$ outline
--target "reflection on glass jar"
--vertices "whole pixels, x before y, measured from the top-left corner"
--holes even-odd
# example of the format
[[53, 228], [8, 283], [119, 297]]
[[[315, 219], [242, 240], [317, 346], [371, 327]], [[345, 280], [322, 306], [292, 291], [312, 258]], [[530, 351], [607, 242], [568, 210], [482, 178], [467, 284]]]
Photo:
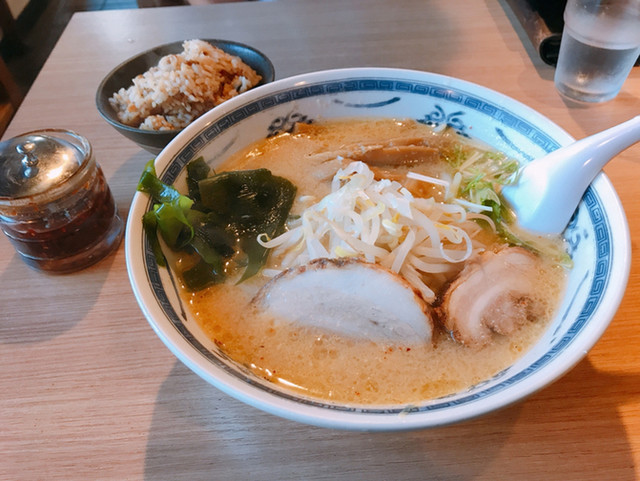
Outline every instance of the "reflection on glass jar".
[[95, 160], [89, 142], [78, 134], [68, 131], [51, 129], [28, 133], [0, 143], [0, 226], [24, 261], [31, 266], [41, 270], [60, 273], [75, 271], [91, 265], [104, 257], [118, 246], [123, 236], [123, 224], [103, 172]]

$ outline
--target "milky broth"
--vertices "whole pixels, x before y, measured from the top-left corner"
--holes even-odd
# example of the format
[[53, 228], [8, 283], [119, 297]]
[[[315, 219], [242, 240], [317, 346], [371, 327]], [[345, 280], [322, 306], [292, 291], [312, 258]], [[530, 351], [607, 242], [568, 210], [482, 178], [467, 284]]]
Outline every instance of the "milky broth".
[[[257, 375], [286, 389], [309, 397], [345, 403], [368, 404], [397, 404], [414, 403], [460, 391], [489, 378], [510, 365], [532, 346], [545, 330], [564, 289], [565, 270], [549, 263], [536, 290], [547, 306], [545, 316], [537, 321], [529, 323], [509, 338], [495, 335], [493, 344], [483, 348], [466, 347], [452, 340], [449, 334], [438, 328], [434, 330], [434, 340], [427, 345], [384, 345], [366, 340], [347, 338], [321, 330], [293, 325], [257, 311], [250, 301], [268, 278], [259, 275], [238, 285], [233, 282], [213, 286], [196, 293], [183, 293], [191, 312], [205, 333], [231, 358], [250, 369]], [[298, 188], [297, 197], [312, 195], [318, 200], [330, 192], [329, 182], [339, 167], [338, 163], [315, 158], [312, 154], [336, 150], [342, 145], [360, 142], [367, 143], [376, 139], [432, 135], [428, 127], [417, 123], [383, 120], [370, 122], [352, 121], [314, 127], [299, 134], [284, 134], [258, 143], [232, 157], [219, 170], [238, 170], [265, 167], [293, 182]], [[449, 166], [436, 164], [412, 166], [411, 170], [433, 175]], [[291, 213], [300, 213], [304, 205], [297, 200]]]

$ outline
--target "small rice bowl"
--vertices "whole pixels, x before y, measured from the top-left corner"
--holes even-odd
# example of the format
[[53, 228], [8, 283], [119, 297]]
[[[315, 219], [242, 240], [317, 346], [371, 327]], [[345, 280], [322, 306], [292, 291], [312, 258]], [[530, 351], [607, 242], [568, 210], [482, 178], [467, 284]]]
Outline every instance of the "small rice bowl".
[[109, 100], [119, 119], [124, 124], [144, 130], [172, 130], [184, 128], [194, 120], [215, 106], [251, 88], [260, 82], [261, 76], [239, 58], [229, 54], [203, 40], [188, 40], [183, 43], [183, 52], [176, 54], [166, 55], [159, 60], [158, 65], [135, 77], [131, 86], [119, 89]]

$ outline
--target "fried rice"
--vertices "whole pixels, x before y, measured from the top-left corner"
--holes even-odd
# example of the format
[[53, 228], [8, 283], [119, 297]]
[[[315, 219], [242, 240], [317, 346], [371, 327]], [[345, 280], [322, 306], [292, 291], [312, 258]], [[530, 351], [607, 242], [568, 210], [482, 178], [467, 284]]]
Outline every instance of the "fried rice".
[[188, 40], [183, 43], [183, 51], [178, 54], [173, 54], [162, 57], [157, 65], [134, 78], [131, 86], [118, 90], [109, 100], [119, 119], [124, 124], [146, 130], [170, 130], [183, 128], [210, 109], [258, 84], [262, 78], [238, 57], [233, 56], [202, 40]]

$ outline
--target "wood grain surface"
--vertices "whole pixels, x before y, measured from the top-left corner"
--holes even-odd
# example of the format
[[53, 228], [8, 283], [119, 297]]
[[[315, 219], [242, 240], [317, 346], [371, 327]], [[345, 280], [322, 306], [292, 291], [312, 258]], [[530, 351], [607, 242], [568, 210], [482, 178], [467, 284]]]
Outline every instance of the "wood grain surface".
[[[640, 478], [640, 268], [636, 257], [640, 235], [640, 148], [637, 144], [605, 167], [628, 214], [634, 256], [626, 295], [609, 329], [587, 357], [562, 379], [519, 404], [469, 422], [437, 429], [400, 433], [354, 433], [310, 427], [262, 413], [216, 390], [187, 369], [165, 348], [144, 319], [128, 283], [123, 247], [99, 264], [73, 275], [49, 276], [30, 269], [19, 259], [3, 235], [0, 241], [0, 480], [286, 480], [321, 479], [370, 480], [632, 480]], [[616, 100], [583, 108], [565, 103], [553, 88], [553, 69], [541, 61], [506, 3], [487, 0], [283, 0], [182, 7], [79, 13], [73, 17], [3, 137], [49, 126], [76, 130], [90, 139], [125, 220], [139, 174], [151, 156], [117, 133], [100, 118], [93, 99], [100, 79], [121, 61], [152, 46], [180, 39], [205, 37], [240, 41], [257, 47], [272, 59], [278, 78], [315, 70], [359, 66], [403, 67], [440, 73], [472, 81], [506, 94], [543, 113], [575, 137], [588, 135], [640, 114], [640, 69], [635, 68]]]

